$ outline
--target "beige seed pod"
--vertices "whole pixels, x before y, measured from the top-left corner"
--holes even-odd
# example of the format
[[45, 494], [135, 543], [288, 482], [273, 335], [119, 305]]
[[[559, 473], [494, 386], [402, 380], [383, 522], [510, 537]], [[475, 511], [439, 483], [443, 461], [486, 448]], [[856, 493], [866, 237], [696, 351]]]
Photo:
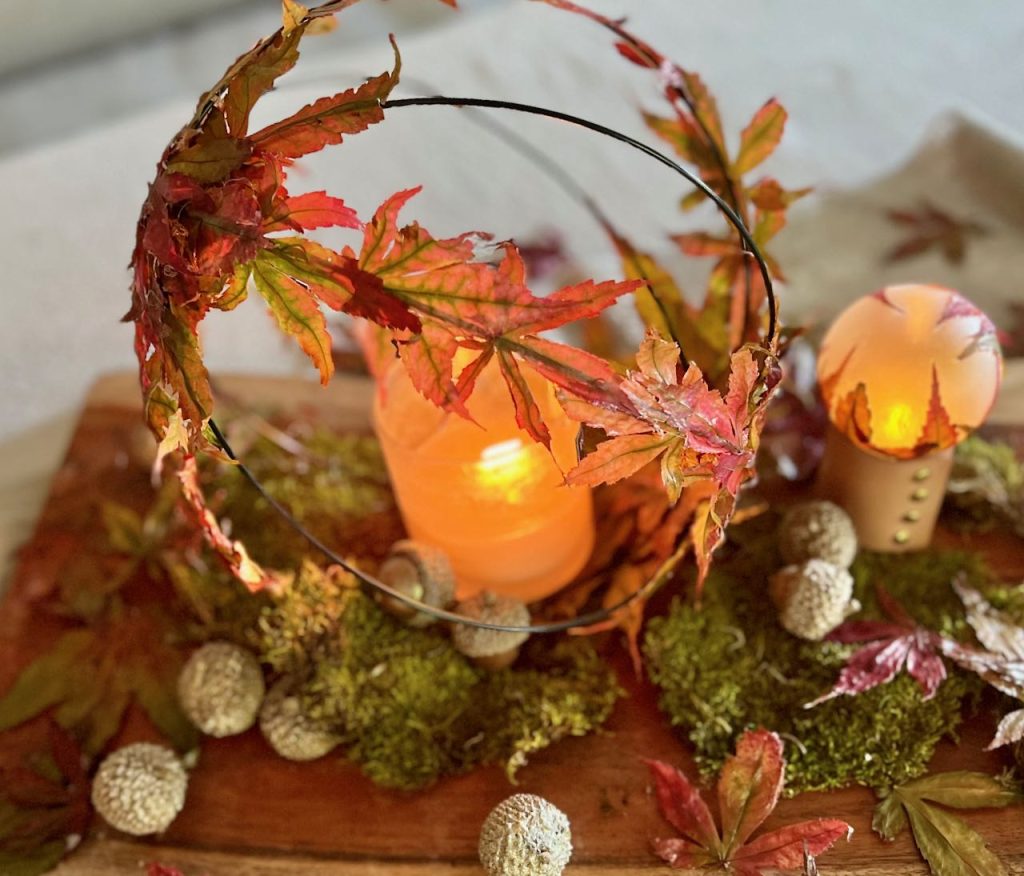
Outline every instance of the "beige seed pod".
[[566, 815], [545, 799], [535, 795], [518, 794], [508, 798], [493, 809], [484, 822], [479, 841], [479, 858], [488, 876], [561, 876], [572, 855], [572, 848], [570, 824]]
[[227, 642], [210, 642], [194, 652], [183, 668], [178, 680], [178, 692], [181, 705], [189, 719], [205, 734], [216, 737], [224, 737], [239, 734], [249, 729], [255, 722], [266, 691], [261, 669], [255, 657], [247, 650]]
[[848, 616], [860, 609], [859, 603], [852, 599], [853, 578], [846, 569], [819, 559], [812, 559], [803, 564], [787, 566], [770, 578], [770, 594], [778, 610], [778, 618], [782, 627], [795, 636], [810, 641], [820, 641]]
[[779, 550], [786, 564], [799, 564], [812, 559], [820, 559], [848, 569], [856, 556], [858, 545], [856, 532], [852, 520], [846, 512], [836, 504], [826, 501], [809, 501], [791, 507], [784, 516], [779, 527]]
[[126, 833], [139, 836], [162, 832], [167, 829], [184, 806], [188, 777], [184, 767], [174, 752], [163, 746], [147, 743], [137, 743], [118, 749], [106, 757], [96, 773], [91, 792], [93, 806], [111, 826]]
[[[515, 659], [521, 646], [529, 637], [528, 633], [521, 633], [497, 631], [456, 623], [453, 627], [453, 642], [456, 649], [487, 669], [499, 669], [510, 665]], [[458, 604], [455, 610], [457, 614], [484, 622], [512, 626], [526, 626], [530, 624], [530, 614], [525, 604], [516, 599], [483, 592], [472, 598]]]
[[294, 694], [294, 684], [291, 679], [285, 678], [277, 682], [268, 693], [260, 710], [259, 721], [261, 733], [277, 754], [286, 759], [294, 761], [310, 761], [324, 756], [339, 744], [340, 739], [328, 726], [304, 713], [300, 698]]
[[[405, 595], [436, 608], [446, 608], [454, 601], [455, 587], [455, 576], [450, 562], [446, 554], [437, 548], [410, 540], [403, 540], [395, 543], [378, 572], [378, 579]], [[426, 613], [413, 610], [404, 603], [386, 595], [381, 595], [380, 602], [383, 608], [413, 627], [424, 627], [434, 622], [434, 618]]]

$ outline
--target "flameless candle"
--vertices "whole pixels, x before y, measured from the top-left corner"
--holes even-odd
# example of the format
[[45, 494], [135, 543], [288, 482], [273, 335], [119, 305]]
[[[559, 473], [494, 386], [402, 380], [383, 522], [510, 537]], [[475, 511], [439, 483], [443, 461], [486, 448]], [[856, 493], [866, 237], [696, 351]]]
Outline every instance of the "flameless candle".
[[819, 492], [843, 505], [853, 518], [862, 545], [877, 550], [898, 551], [924, 547], [930, 541], [952, 463], [952, 447], [982, 422], [994, 403], [1000, 381], [1002, 361], [994, 327], [986, 315], [956, 291], [933, 285], [893, 285], [856, 301], [837, 318], [823, 340], [818, 362], [819, 382], [832, 425], [818, 482]]
[[411, 537], [446, 551], [457, 575], [457, 594], [460, 599], [485, 590], [530, 601], [545, 597], [566, 584], [584, 567], [593, 546], [594, 532], [590, 490], [564, 485], [562, 473], [575, 465], [577, 427], [562, 411], [547, 380], [529, 371], [524, 373], [552, 435], [552, 454], [517, 427], [509, 393], [497, 368], [489, 365], [479, 379], [467, 406], [475, 422], [440, 410], [415, 391], [402, 365], [396, 364], [385, 377], [384, 392], [378, 392], [374, 410], [375, 424], [402, 516]]

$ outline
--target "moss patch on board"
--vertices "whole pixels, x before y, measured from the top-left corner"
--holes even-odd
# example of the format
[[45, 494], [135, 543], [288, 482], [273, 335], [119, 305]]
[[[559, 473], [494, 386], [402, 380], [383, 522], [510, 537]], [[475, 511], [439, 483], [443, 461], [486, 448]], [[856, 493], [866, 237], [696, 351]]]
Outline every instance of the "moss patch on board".
[[[759, 726], [775, 730], [787, 740], [787, 790], [788, 794], [860, 784], [884, 788], [924, 773], [938, 740], [957, 731], [967, 698], [981, 690], [978, 681], [952, 669], [934, 698], [925, 702], [916, 683], [905, 675], [856, 697], [840, 697], [808, 710], [802, 707], [830, 689], [853, 646], [830, 643], [806, 643], [788, 634], [777, 623], [767, 590], [767, 577], [781, 565], [775, 546], [776, 517], [769, 515], [730, 530], [731, 550], [713, 568], [699, 609], [684, 599], [675, 601], [667, 614], [648, 623], [644, 651], [651, 679], [661, 688], [660, 705], [695, 747], [698, 766], [709, 775], [719, 769], [743, 729]], [[970, 636], [959, 601], [949, 582], [962, 569], [973, 585], [988, 592], [995, 582], [977, 555], [954, 551], [930, 551], [905, 555], [861, 553], [854, 564], [855, 594], [864, 606], [860, 617], [879, 617], [873, 584], [882, 582], [920, 623], [960, 639]]]

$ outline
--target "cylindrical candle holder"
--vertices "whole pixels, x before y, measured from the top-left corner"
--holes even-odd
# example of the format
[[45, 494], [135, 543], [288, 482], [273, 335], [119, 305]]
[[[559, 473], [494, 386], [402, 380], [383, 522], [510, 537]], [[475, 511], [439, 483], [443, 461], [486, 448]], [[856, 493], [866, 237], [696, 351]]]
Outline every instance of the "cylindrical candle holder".
[[595, 538], [590, 490], [565, 485], [563, 473], [575, 463], [576, 425], [562, 412], [549, 382], [532, 373], [526, 378], [552, 435], [552, 451], [535, 442], [516, 425], [513, 405], [497, 368], [489, 366], [479, 378], [467, 406], [474, 421], [440, 410], [415, 391], [403, 367], [398, 363], [384, 376], [374, 404], [374, 421], [403, 520], [411, 537], [444, 550], [452, 561], [460, 600], [486, 590], [530, 602], [550, 595], [573, 579], [588, 561]]
[[889, 457], [861, 449], [830, 425], [827, 436], [825, 453], [818, 474], [816, 492], [822, 498], [831, 500], [845, 509], [854, 523], [860, 545], [870, 550], [889, 552], [911, 551], [926, 548], [930, 543], [939, 514], [953, 461], [953, 449], [936, 451], [918, 459], [902, 460]]

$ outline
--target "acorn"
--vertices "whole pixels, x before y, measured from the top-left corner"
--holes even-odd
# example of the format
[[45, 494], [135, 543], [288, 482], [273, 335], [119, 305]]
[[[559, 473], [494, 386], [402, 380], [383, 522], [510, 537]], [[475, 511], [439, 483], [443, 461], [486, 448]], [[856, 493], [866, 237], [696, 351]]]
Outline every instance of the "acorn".
[[[378, 570], [378, 579], [403, 594], [435, 608], [447, 608], [455, 599], [455, 575], [447, 555], [440, 549], [410, 540], [401, 540], [392, 546], [390, 553]], [[382, 594], [379, 603], [391, 614], [401, 619], [410, 627], [425, 627], [434, 622], [436, 618], [425, 612], [417, 611], [399, 600]]]
[[770, 594], [778, 610], [778, 618], [782, 627], [795, 636], [810, 641], [820, 641], [847, 617], [860, 609], [860, 604], [852, 598], [854, 580], [847, 569], [819, 559], [813, 559], [799, 565], [789, 565], [770, 578]]
[[786, 564], [800, 564], [812, 559], [819, 559], [848, 569], [855, 558], [858, 546], [855, 528], [849, 515], [837, 505], [828, 501], [811, 501], [792, 506], [782, 519], [778, 534], [780, 552]]
[[[496, 631], [460, 623], [454, 625], [452, 636], [455, 648], [486, 669], [500, 669], [508, 666], [516, 659], [520, 647], [529, 637], [529, 633]], [[529, 611], [524, 603], [519, 600], [486, 592], [482, 592], [470, 599], [459, 603], [455, 610], [457, 614], [474, 620], [510, 626], [528, 626], [531, 621]]]
[[516, 794], [499, 803], [489, 814], [482, 827], [479, 843], [479, 858], [488, 876], [561, 876], [572, 855], [570, 823], [566, 815], [544, 798], [529, 794]]
[[265, 692], [265, 686], [261, 669], [255, 657], [244, 649], [228, 642], [210, 642], [194, 652], [184, 666], [178, 680], [178, 696], [183, 709], [191, 721], [205, 734], [216, 737], [226, 737], [244, 732], [255, 723]]
[[147, 743], [136, 743], [119, 749], [107, 756], [100, 765], [92, 785], [91, 798], [94, 807], [111, 826], [126, 833], [138, 836], [159, 833], [167, 829], [184, 806], [188, 779], [185, 768], [173, 751], [163, 746]]
[[300, 698], [295, 695], [293, 680], [284, 677], [272, 687], [265, 699], [259, 715], [259, 724], [263, 736], [278, 755], [292, 761], [310, 761], [324, 756], [339, 744], [340, 739], [327, 725], [308, 716], [303, 710]]

